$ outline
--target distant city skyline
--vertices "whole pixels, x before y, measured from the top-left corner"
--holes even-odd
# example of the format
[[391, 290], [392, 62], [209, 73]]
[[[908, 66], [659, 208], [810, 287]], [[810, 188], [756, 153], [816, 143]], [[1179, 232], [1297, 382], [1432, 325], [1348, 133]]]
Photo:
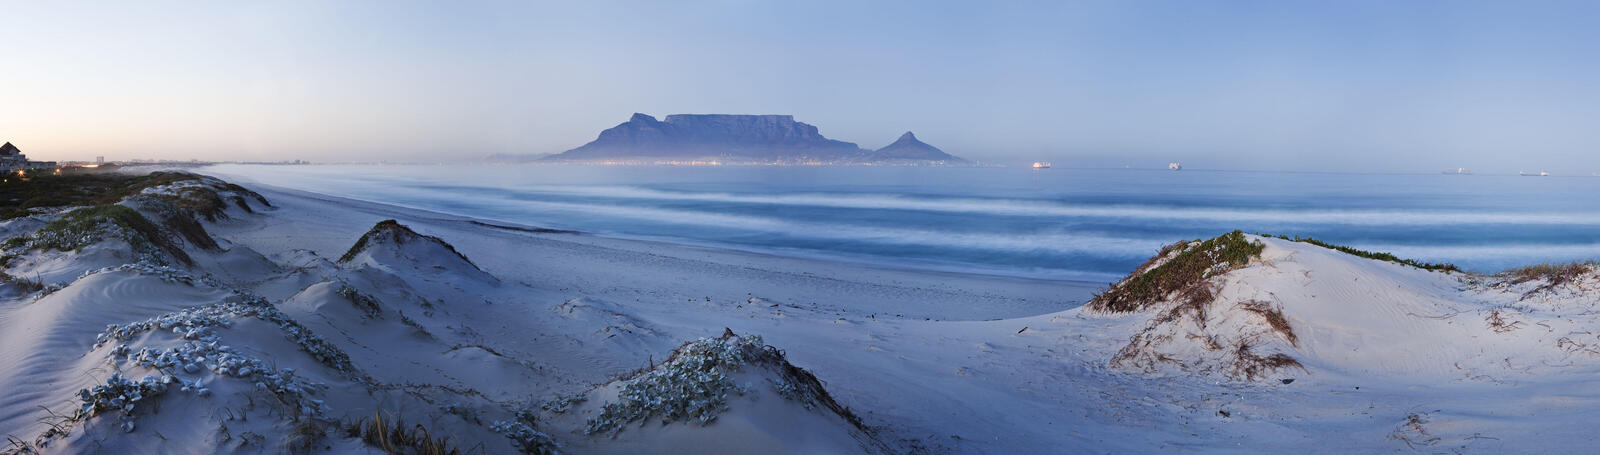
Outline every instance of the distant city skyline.
[[364, 1], [244, 3], [7, 2], [0, 32], [0, 141], [10, 141], [38, 160], [149, 159], [367, 161], [474, 160], [494, 153], [554, 153], [577, 147], [638, 111], [658, 117], [683, 113], [790, 114], [832, 138], [875, 150], [908, 131], [950, 153], [974, 160], [1014, 164], [1043, 159], [1061, 167], [1163, 167], [1177, 161], [1190, 168], [1422, 172], [1464, 167], [1478, 173], [1551, 172], [1562, 176], [1600, 173], [1600, 90], [1596, 89], [1600, 35], [1590, 23], [1600, 5], [1589, 2], [1057, 2], [713, 2], [449, 3]]

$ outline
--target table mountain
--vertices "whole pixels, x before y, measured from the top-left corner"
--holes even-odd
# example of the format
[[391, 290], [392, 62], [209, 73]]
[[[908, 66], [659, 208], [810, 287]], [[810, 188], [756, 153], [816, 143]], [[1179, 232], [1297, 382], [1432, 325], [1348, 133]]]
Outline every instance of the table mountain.
[[829, 139], [821, 135], [815, 126], [795, 121], [791, 115], [676, 114], [659, 121], [649, 115], [636, 113], [629, 121], [604, 131], [592, 142], [549, 158], [555, 160], [646, 159], [741, 159], [755, 161], [823, 160], [829, 161], [858, 159], [865, 151], [853, 143]]
[[830, 139], [821, 135], [816, 126], [796, 121], [789, 115], [673, 114], [659, 120], [650, 115], [635, 113], [630, 120], [601, 132], [597, 139], [575, 149], [538, 159], [544, 161], [590, 162], [595, 161], [636, 161], [647, 162], [701, 160], [716, 160], [729, 163], [822, 162], [837, 164], [932, 162], [955, 163], [965, 162], [917, 139], [910, 131], [894, 143], [876, 151], [864, 150], [853, 143]]

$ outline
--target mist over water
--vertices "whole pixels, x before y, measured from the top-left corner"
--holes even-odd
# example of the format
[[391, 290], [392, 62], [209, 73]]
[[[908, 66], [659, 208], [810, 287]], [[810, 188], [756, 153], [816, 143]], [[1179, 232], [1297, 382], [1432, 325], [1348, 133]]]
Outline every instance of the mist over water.
[[1233, 230], [1304, 236], [1431, 262], [1450, 262], [1472, 271], [1492, 271], [1530, 263], [1600, 257], [1600, 177], [1328, 174], [1208, 171], [854, 167], [631, 167], [458, 165], [436, 166], [380, 165], [289, 166], [219, 165], [204, 170], [224, 177], [365, 200], [504, 221], [608, 235], [725, 247], [785, 255], [814, 256], [908, 267], [1058, 279], [1110, 281], [1130, 271], [1164, 245], [1182, 239], [1206, 238]]

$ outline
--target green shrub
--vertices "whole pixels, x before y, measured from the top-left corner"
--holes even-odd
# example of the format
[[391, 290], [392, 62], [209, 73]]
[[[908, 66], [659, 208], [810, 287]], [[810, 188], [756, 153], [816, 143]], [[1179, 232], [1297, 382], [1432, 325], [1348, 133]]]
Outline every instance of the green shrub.
[[381, 317], [382, 305], [377, 299], [367, 294], [363, 293], [346, 283], [341, 283], [336, 290], [336, 294], [348, 300], [369, 317]]
[[[0, 220], [28, 216], [31, 208], [104, 205], [118, 202], [126, 197], [138, 194], [147, 188], [207, 178], [194, 173], [157, 171], [142, 175], [107, 171], [68, 170], [61, 175], [42, 174], [24, 179], [7, 179], [0, 183]], [[182, 191], [176, 196], [163, 196], [178, 200], [180, 205], [208, 218], [214, 218], [222, 201], [216, 194], [217, 189], [207, 189], [202, 193], [191, 195], [184, 194], [187, 190]], [[265, 206], [271, 206], [263, 196], [232, 183], [213, 183], [209, 186], [243, 195], [233, 199], [234, 203], [248, 210], [248, 206], [243, 205], [243, 197], [253, 198]]]
[[182, 172], [154, 172], [142, 175], [127, 174], [114, 172], [69, 171], [61, 175], [42, 174], [25, 179], [8, 179], [0, 185], [0, 219], [8, 219], [30, 215], [29, 209], [41, 207], [90, 206], [116, 203], [125, 197], [138, 193], [146, 188], [202, 178], [200, 175]]
[[108, 235], [117, 235], [131, 245], [136, 252], [158, 262], [157, 253], [164, 252], [184, 262], [190, 262], [189, 257], [173, 243], [168, 234], [135, 210], [121, 205], [110, 204], [74, 210], [38, 230], [26, 243], [29, 248], [48, 250], [79, 251], [84, 247], [102, 240]]
[[1376, 252], [1361, 250], [1345, 246], [1330, 244], [1313, 238], [1296, 236], [1292, 238], [1284, 235], [1257, 234], [1266, 237], [1272, 237], [1290, 241], [1310, 244], [1369, 259], [1396, 263], [1430, 271], [1461, 272], [1456, 266], [1446, 263], [1429, 263], [1408, 259], [1399, 258], [1390, 253], [1384, 252]]
[[743, 394], [750, 391], [751, 384], [737, 384], [729, 376], [747, 366], [769, 368], [779, 376], [771, 381], [775, 392], [785, 399], [798, 402], [808, 409], [819, 407], [829, 410], [863, 432], [871, 432], [851, 410], [836, 401], [813, 374], [788, 362], [783, 351], [764, 343], [759, 335], [738, 336], [728, 329], [718, 338], [702, 338], [679, 347], [666, 361], [623, 381], [616, 401], [603, 404], [600, 415], [588, 419], [585, 434], [604, 432], [617, 433], [626, 424], [655, 417], [664, 424], [679, 421], [695, 421], [703, 425], [711, 423], [728, 407], [728, 393]]
[[1234, 231], [1205, 241], [1180, 242], [1163, 248], [1162, 252], [1128, 277], [1095, 296], [1088, 304], [1092, 309], [1114, 312], [1138, 311], [1165, 300], [1176, 292], [1188, 303], [1202, 305], [1210, 300], [1212, 293], [1205, 281], [1211, 277], [1246, 265], [1253, 258], [1259, 256], [1263, 248], [1262, 243], [1249, 241], [1240, 230]]
[[664, 424], [687, 419], [707, 425], [726, 409], [728, 393], [744, 394], [746, 389], [733, 381], [730, 375], [761, 353], [764, 344], [759, 336], [713, 338], [704, 338], [686, 344], [675, 351], [667, 361], [623, 383], [617, 401], [605, 403], [599, 416], [590, 419], [584, 433], [589, 434], [620, 429], [624, 424], [657, 416]]

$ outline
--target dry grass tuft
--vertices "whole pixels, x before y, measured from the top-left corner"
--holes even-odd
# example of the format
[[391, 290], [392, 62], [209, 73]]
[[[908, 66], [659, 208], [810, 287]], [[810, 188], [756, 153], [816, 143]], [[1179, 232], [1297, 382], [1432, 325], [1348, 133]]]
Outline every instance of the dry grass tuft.
[[1293, 346], [1298, 347], [1297, 337], [1280, 308], [1266, 301], [1250, 300], [1238, 303], [1242, 310], [1261, 316], [1270, 327]]
[[8, 435], [5, 439], [9, 446], [0, 450], [0, 455], [35, 455], [39, 453], [37, 449], [32, 443], [18, 439], [14, 436]]
[[1514, 285], [1530, 282], [1542, 282], [1539, 286], [1525, 293], [1523, 299], [1545, 292], [1551, 292], [1561, 287], [1578, 281], [1600, 263], [1593, 261], [1580, 261], [1563, 264], [1556, 264], [1546, 263], [1521, 267], [1500, 272], [1497, 276], [1506, 279], [1509, 284]]
[[1206, 327], [1207, 316], [1207, 309], [1213, 299], [1215, 290], [1211, 285], [1202, 283], [1188, 288], [1179, 294], [1178, 303], [1167, 310], [1153, 320], [1151, 324], [1165, 324], [1180, 320], [1187, 317], [1195, 324], [1196, 328], [1203, 331]]
[[849, 408], [838, 403], [835, 399], [826, 389], [821, 380], [808, 370], [796, 366], [787, 361], [783, 351], [771, 346], [764, 346], [764, 361], [772, 364], [780, 370], [780, 375], [790, 384], [795, 385], [797, 397], [808, 399], [837, 414], [859, 430], [871, 434], [875, 432], [868, 427]]
[[1429, 421], [1427, 413], [1412, 413], [1407, 416], [1405, 421], [1390, 434], [1389, 438], [1404, 442], [1411, 450], [1417, 450], [1417, 445], [1432, 446], [1440, 442], [1441, 438], [1429, 433], [1425, 426]]
[[1590, 267], [1597, 263], [1591, 261], [1560, 264], [1545, 263], [1521, 267], [1504, 271], [1500, 275], [1509, 278], [1514, 285], [1536, 280], [1548, 282], [1552, 286], [1558, 286], [1574, 281], [1589, 271]]
[[1233, 366], [1235, 374], [1245, 380], [1253, 381], [1272, 371], [1285, 368], [1294, 367], [1306, 371], [1303, 365], [1288, 355], [1280, 353], [1276, 353], [1266, 356], [1256, 355], [1253, 351], [1253, 346], [1248, 343], [1240, 343], [1235, 352], [1235, 360]]
[[294, 425], [285, 439], [284, 448], [288, 453], [297, 454], [306, 454], [315, 452], [319, 443], [326, 439], [327, 434], [324, 428], [328, 422], [320, 421], [313, 419], [305, 419]]
[[1517, 330], [1523, 325], [1522, 321], [1509, 320], [1502, 315], [1500, 309], [1496, 308], [1491, 310], [1490, 314], [1485, 320], [1487, 325], [1496, 333], [1505, 333]]
[[11, 284], [17, 287], [22, 293], [27, 294], [39, 291], [45, 288], [46, 284], [40, 279], [29, 279], [15, 276], [0, 272], [0, 283]]
[[359, 437], [367, 444], [390, 454], [401, 455], [460, 455], [461, 451], [450, 444], [451, 437], [434, 438], [426, 428], [419, 424], [409, 427], [400, 419], [385, 419], [381, 413], [375, 413], [371, 419], [362, 419], [346, 427], [347, 436]]

